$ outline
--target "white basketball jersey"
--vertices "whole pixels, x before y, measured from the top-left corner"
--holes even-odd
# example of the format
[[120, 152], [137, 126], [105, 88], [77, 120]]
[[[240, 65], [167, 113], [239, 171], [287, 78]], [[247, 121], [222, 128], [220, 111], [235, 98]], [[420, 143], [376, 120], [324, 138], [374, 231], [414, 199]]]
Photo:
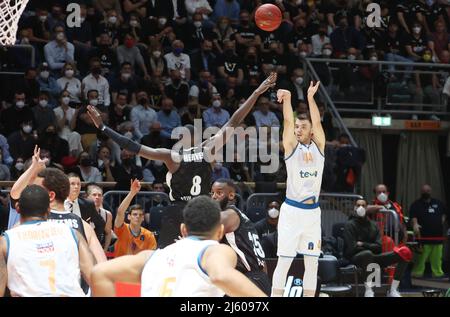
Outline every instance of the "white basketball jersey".
[[191, 237], [179, 240], [175, 243], [170, 245], [163, 249], [159, 249], [153, 253], [145, 265], [141, 277], [141, 297], [223, 297], [224, 292], [211, 283], [207, 275], [200, 266], [201, 258], [207, 247], [213, 245], [217, 245], [218, 241], [208, 240], [199, 240]]
[[4, 233], [8, 244], [7, 259], [8, 285], [12, 296], [33, 297], [56, 296], [71, 296], [80, 297], [85, 296], [80, 285], [80, 275], [78, 245], [72, 229], [66, 225], [53, 222], [40, 221], [25, 223]]
[[287, 173], [286, 198], [300, 202], [314, 198], [318, 201], [320, 193], [323, 172], [325, 159], [323, 155], [315, 143], [311, 141], [310, 145], [306, 145], [298, 143], [291, 155], [285, 159]]

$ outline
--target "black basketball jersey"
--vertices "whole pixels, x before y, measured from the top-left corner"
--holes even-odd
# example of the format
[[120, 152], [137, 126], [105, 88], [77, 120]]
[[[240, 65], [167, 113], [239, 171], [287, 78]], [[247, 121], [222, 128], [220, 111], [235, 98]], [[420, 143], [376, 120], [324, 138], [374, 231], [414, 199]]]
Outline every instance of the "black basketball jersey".
[[195, 147], [184, 151], [180, 154], [182, 158], [179, 168], [175, 173], [167, 173], [167, 177], [166, 181], [170, 189], [169, 197], [171, 201], [188, 201], [200, 195], [209, 195], [211, 186], [211, 181], [212, 171], [211, 164], [204, 159], [205, 151], [203, 151], [201, 147]]
[[81, 218], [75, 214], [68, 212], [61, 212], [53, 210], [52, 209], [48, 217], [48, 221], [52, 221], [65, 224], [77, 231], [86, 239], [86, 235], [84, 229], [83, 222]]
[[239, 272], [245, 273], [251, 271], [259, 271], [263, 269], [265, 256], [264, 251], [259, 241], [259, 237], [254, 225], [245, 214], [242, 213], [238, 208], [231, 204], [227, 209], [232, 209], [239, 215], [240, 221], [239, 227], [233, 232], [225, 234], [225, 235], [221, 242], [230, 246], [238, 254], [238, 260], [236, 268]]

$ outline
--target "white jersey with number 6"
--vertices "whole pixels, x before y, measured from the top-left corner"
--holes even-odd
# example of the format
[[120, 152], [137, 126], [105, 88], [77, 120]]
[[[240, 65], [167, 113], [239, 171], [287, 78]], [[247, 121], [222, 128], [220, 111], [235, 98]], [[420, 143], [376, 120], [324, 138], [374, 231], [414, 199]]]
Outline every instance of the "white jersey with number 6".
[[141, 296], [146, 297], [223, 297], [224, 292], [211, 283], [208, 276], [200, 266], [201, 260], [204, 253], [209, 246], [218, 245], [218, 241], [208, 240], [200, 240], [194, 237], [190, 237], [179, 240], [163, 249], [156, 250], [146, 262], [141, 277]]
[[31, 297], [68, 296], [81, 297], [85, 296], [80, 285], [80, 270], [79, 263], [78, 242], [73, 229], [64, 224], [44, 221], [31, 221], [4, 232], [7, 245], [7, 260], [8, 286], [12, 296]]

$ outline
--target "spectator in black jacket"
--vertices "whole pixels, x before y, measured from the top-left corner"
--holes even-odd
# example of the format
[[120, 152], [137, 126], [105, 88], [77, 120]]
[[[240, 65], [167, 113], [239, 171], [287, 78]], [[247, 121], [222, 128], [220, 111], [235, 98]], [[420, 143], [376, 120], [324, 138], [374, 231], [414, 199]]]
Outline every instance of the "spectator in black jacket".
[[12, 133], [18, 131], [21, 127], [24, 122], [29, 122], [34, 125], [34, 117], [32, 109], [26, 104], [26, 97], [25, 93], [21, 91], [17, 91], [14, 96], [13, 104], [15, 104], [2, 112], [0, 117], [1, 123], [4, 129], [4, 133], [5, 137], [9, 137]]
[[[377, 267], [372, 264], [377, 264], [382, 267], [397, 264], [393, 281], [388, 296], [391, 297], [401, 297], [398, 288], [401, 279], [412, 256], [411, 250], [406, 246], [394, 248], [393, 252], [382, 253], [381, 235], [376, 223], [369, 220], [366, 214], [367, 204], [365, 200], [358, 200], [355, 205], [354, 209], [355, 213], [348, 221], [345, 226], [343, 235], [344, 239], [344, 256], [352, 263], [362, 269], [366, 288], [365, 297], [374, 297], [374, 293], [372, 289], [374, 285], [371, 272]], [[375, 272], [380, 272], [380, 270], [375, 270]], [[378, 280], [382, 277], [374, 278]]]
[[211, 40], [207, 39], [202, 41], [200, 49], [194, 53], [190, 56], [192, 72], [192, 80], [199, 80], [199, 71], [204, 70], [208, 71], [213, 75], [215, 75], [217, 67], [216, 61], [217, 57], [213, 52], [213, 44]]
[[363, 149], [355, 147], [350, 144], [350, 140], [348, 135], [344, 133], [339, 136], [339, 140], [340, 146], [336, 154], [336, 173], [337, 177], [336, 184], [336, 190], [339, 192], [353, 192], [356, 183], [361, 172], [362, 165], [365, 161], [365, 153]]
[[279, 217], [280, 209], [280, 205], [277, 201], [273, 201], [269, 203], [268, 207], [267, 216], [259, 221], [255, 224], [255, 228], [261, 240], [265, 237], [274, 232], [277, 230], [278, 221]]

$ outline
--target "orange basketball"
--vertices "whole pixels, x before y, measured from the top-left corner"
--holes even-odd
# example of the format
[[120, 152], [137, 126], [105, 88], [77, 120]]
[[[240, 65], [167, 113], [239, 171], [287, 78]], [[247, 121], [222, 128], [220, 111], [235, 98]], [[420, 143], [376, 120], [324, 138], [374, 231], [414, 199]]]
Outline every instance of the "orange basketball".
[[282, 14], [280, 10], [276, 5], [270, 4], [264, 4], [257, 8], [255, 15], [255, 21], [257, 26], [261, 29], [268, 32], [276, 30], [280, 26], [282, 19]]

